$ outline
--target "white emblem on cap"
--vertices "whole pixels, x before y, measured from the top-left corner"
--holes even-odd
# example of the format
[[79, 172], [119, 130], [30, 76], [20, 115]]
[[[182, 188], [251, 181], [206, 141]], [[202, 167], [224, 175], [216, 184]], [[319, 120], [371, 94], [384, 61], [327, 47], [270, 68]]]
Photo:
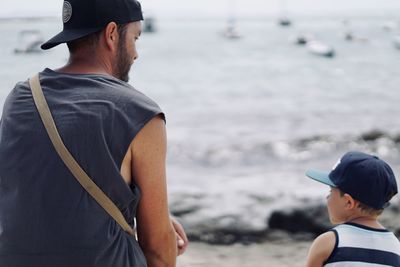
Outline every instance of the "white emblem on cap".
[[66, 23], [71, 19], [72, 15], [72, 6], [68, 1], [64, 1], [63, 8], [63, 14], [62, 12], [63, 19], [63, 23]]
[[336, 169], [336, 168], [341, 162], [341, 157], [333, 167], [332, 170]]

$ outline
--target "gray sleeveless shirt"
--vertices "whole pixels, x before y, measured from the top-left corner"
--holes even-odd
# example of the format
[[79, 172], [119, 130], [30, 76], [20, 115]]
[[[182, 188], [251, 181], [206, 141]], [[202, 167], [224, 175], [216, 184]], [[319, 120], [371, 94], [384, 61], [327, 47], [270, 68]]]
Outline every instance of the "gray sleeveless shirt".
[[[112, 267], [146, 267], [146, 261], [137, 241], [122, 230], [118, 224], [103, 210], [81, 186], [67, 169], [53, 148], [33, 102], [31, 91], [26, 81], [17, 84], [8, 96], [4, 106], [0, 127], [0, 266], [15, 267]], [[163, 115], [159, 107], [150, 99], [126, 83], [107, 75], [79, 75], [63, 74], [47, 69], [39, 74], [44, 93], [61, 136], [66, 146], [81, 166], [118, 207], [132, 226], [140, 196], [139, 188], [133, 184], [129, 186], [123, 181], [120, 171], [122, 161], [132, 140], [147, 122], [157, 115]]]

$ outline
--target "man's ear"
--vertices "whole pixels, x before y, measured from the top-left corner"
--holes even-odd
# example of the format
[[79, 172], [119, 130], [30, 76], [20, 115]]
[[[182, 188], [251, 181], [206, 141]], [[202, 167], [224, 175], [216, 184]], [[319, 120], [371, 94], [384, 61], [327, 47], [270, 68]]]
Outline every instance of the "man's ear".
[[343, 197], [345, 201], [345, 209], [347, 210], [351, 210], [357, 207], [358, 203], [352, 196], [346, 193], [343, 196]]
[[104, 33], [102, 37], [103, 37], [105, 42], [106, 48], [112, 52], [116, 52], [118, 48], [118, 37], [119, 39], [118, 31], [118, 27], [116, 23], [114, 22], [110, 22], [106, 27], [104, 30]]

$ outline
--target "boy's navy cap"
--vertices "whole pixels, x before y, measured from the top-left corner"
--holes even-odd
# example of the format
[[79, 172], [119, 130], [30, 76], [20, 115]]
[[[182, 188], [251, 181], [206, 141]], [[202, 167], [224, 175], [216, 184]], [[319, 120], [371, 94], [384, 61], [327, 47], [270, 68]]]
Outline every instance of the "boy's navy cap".
[[42, 45], [41, 48], [45, 50], [49, 49], [63, 43], [69, 42], [75, 40], [104, 29], [108, 23], [113, 22], [120, 24], [124, 24], [143, 20], [142, 10], [139, 2], [135, 0], [70, 0], [64, 1], [62, 14], [63, 24], [63, 31], [58, 34]]
[[396, 179], [392, 170], [388, 164], [376, 156], [371, 155], [360, 152], [348, 152], [338, 162], [331, 172], [325, 172], [310, 170], [306, 172], [307, 176], [315, 180], [339, 189], [343, 192], [348, 194], [362, 203], [376, 209], [380, 209], [384, 208], [388, 205], [391, 198], [398, 193]]

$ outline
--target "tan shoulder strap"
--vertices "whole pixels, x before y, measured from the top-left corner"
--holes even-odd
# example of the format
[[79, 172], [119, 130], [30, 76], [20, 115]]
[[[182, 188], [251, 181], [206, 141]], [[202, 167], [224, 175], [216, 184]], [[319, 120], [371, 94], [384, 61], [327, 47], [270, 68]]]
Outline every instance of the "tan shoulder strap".
[[65, 146], [59, 134], [44, 95], [40, 84], [39, 75], [37, 74], [29, 80], [29, 82], [32, 92], [33, 98], [39, 112], [42, 121], [51, 140], [57, 152], [65, 164], [78, 181], [83, 187], [112, 218], [127, 232], [132, 235], [134, 235], [134, 231], [126, 221], [120, 210], [117, 207], [105, 194], [92, 180], [80, 166], [73, 157]]

